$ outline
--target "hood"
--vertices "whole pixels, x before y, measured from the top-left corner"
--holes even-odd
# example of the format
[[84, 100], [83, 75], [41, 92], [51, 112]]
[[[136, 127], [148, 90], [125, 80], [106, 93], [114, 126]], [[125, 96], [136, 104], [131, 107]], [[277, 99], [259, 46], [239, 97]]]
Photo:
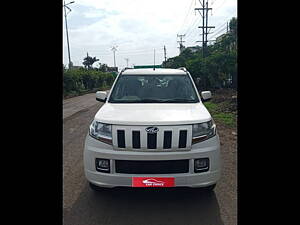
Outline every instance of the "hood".
[[201, 103], [191, 103], [186, 104], [174, 103], [147, 103], [143, 104], [139, 103], [138, 104], [132, 103], [123, 104], [109, 103], [105, 103], [100, 109], [95, 116], [95, 120], [105, 123], [109, 124], [124, 125], [170, 125], [191, 124], [205, 122], [210, 120], [211, 116], [203, 104]]

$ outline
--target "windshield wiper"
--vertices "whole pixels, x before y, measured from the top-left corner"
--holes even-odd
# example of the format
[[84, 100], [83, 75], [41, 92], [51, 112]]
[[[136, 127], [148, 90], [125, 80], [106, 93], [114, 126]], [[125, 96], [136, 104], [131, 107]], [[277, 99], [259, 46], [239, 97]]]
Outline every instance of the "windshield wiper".
[[111, 103], [158, 103], [165, 102], [165, 100], [153, 99], [136, 99], [134, 100], [110, 100]]
[[190, 99], [174, 98], [176, 99], [143, 99], [137, 101], [140, 103], [195, 103], [198, 101]]
[[174, 98], [176, 99], [148, 99], [130, 100], [122, 100], [116, 101], [112, 100], [109, 102], [114, 103], [194, 103], [198, 102], [196, 100], [186, 99], [178, 98]]
[[172, 99], [164, 100], [164, 102], [169, 103], [194, 103], [198, 102], [196, 100], [188, 99], [179, 98], [176, 98]]
[[157, 99], [140, 99], [142, 100], [137, 100], [138, 103], [158, 103], [165, 102], [165, 100]]

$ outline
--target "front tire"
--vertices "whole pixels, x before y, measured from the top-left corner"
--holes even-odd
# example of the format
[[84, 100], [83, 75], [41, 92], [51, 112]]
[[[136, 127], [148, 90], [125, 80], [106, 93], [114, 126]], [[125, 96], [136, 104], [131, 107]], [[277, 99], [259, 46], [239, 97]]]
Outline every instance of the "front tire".
[[216, 184], [211, 185], [206, 187], [203, 187], [202, 189], [207, 192], [213, 192], [215, 187], [216, 187]]
[[98, 192], [102, 190], [102, 188], [90, 182], [89, 183], [90, 188], [94, 191], [97, 191]]

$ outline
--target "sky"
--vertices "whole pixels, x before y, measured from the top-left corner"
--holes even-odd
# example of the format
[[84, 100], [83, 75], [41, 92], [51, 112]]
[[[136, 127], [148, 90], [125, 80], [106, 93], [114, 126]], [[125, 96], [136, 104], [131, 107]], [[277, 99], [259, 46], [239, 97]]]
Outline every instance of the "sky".
[[[69, 38], [71, 60], [75, 66], [82, 66], [83, 59], [88, 53], [90, 57], [95, 57], [100, 60], [93, 64], [94, 67], [99, 67], [99, 63], [114, 66], [114, 59], [112, 47], [116, 45], [117, 51], [115, 52], [116, 60], [116, 65], [121, 69], [127, 66], [126, 58], [128, 58], [128, 66], [139, 65], [153, 65], [154, 61], [154, 49], [155, 51], [155, 64], [161, 64], [164, 59], [164, 45], [166, 48], [166, 57], [169, 58], [179, 55], [178, 34], [186, 34], [183, 38], [183, 45], [187, 47], [192, 46], [201, 45], [201, 42], [195, 42], [202, 39], [201, 30], [197, 27], [202, 25], [202, 21], [199, 12], [193, 9], [201, 6], [199, 0], [75, 0], [74, 4], [67, 5], [72, 11], [67, 14], [67, 18]], [[227, 23], [233, 17], [237, 17], [237, 0], [208, 0], [208, 6], [213, 9], [209, 11], [208, 18], [208, 26], [215, 26], [215, 29], [211, 29], [207, 40], [213, 40], [218, 36], [226, 32]], [[65, 17], [63, 17], [63, 64], [68, 65], [68, 57], [67, 42], [65, 24]]]

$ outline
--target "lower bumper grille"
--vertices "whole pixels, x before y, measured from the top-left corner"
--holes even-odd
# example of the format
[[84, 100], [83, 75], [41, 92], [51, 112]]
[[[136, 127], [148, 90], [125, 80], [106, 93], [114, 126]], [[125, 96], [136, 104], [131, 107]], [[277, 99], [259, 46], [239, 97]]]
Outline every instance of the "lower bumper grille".
[[189, 171], [189, 161], [188, 159], [186, 160], [173, 160], [151, 161], [142, 161], [120, 160], [115, 160], [115, 168], [117, 173], [132, 174], [163, 174], [184, 173], [188, 173]]

